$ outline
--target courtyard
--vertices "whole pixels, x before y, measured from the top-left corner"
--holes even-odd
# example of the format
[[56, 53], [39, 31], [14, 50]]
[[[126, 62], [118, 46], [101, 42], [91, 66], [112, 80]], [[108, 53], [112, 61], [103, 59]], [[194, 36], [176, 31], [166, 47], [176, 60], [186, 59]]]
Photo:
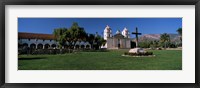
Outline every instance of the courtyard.
[[18, 55], [18, 70], [182, 70], [182, 50], [148, 50], [151, 51], [156, 56], [154, 57], [124, 57], [121, 55], [125, 52], [128, 52], [128, 49], [120, 49], [118, 50], [110, 50], [106, 52], [78, 52], [62, 54], [52, 55]]

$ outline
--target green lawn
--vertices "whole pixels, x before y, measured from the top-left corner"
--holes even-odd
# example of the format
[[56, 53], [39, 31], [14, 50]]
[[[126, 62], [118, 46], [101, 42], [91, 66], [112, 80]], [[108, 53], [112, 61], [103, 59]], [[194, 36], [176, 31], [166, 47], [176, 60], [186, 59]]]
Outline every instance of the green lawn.
[[68, 54], [56, 55], [19, 55], [18, 65], [18, 69], [21, 70], [181, 70], [182, 68], [182, 51], [180, 50], [155, 50], [151, 51], [157, 56], [153, 57], [125, 57], [121, 56], [125, 51], [127, 52], [128, 50], [112, 50], [114, 51], [104, 52], [81, 52]]

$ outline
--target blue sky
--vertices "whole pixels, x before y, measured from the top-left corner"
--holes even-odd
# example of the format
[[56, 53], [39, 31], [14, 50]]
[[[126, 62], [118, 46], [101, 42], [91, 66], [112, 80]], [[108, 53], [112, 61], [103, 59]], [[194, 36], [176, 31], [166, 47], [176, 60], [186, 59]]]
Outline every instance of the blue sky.
[[118, 29], [119, 30], [122, 31], [124, 28], [125, 27], [131, 32], [135, 31], [135, 28], [138, 27], [138, 31], [142, 33], [143, 34], [155, 34], [170, 33], [177, 34], [176, 30], [181, 27], [182, 29], [182, 18], [18, 18], [18, 31], [21, 32], [41, 33], [52, 34], [54, 29], [57, 28], [64, 28], [62, 27], [70, 28], [73, 22], [77, 22], [78, 23], [80, 27], [84, 27], [85, 31], [88, 33], [93, 33], [93, 34], [97, 32], [101, 35], [102, 35], [104, 28], [105, 30], [106, 25], [109, 25], [111, 28], [113, 32], [114, 35]]

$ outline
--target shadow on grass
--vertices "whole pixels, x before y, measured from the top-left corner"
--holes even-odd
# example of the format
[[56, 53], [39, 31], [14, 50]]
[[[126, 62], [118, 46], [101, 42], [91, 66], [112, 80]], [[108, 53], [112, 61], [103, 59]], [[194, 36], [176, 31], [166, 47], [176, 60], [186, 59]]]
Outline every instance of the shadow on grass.
[[20, 60], [36, 60], [41, 59], [45, 59], [47, 57], [33, 57], [29, 58], [21, 57], [17, 59]]

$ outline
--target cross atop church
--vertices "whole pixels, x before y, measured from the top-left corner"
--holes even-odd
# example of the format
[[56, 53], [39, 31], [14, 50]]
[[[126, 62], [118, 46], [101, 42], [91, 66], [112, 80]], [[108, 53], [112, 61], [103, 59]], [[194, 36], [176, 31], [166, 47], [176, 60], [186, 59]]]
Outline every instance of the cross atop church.
[[138, 28], [136, 26], [136, 31], [131, 33], [136, 35], [136, 49], [138, 46], [138, 35], [141, 35], [141, 33], [138, 33]]

